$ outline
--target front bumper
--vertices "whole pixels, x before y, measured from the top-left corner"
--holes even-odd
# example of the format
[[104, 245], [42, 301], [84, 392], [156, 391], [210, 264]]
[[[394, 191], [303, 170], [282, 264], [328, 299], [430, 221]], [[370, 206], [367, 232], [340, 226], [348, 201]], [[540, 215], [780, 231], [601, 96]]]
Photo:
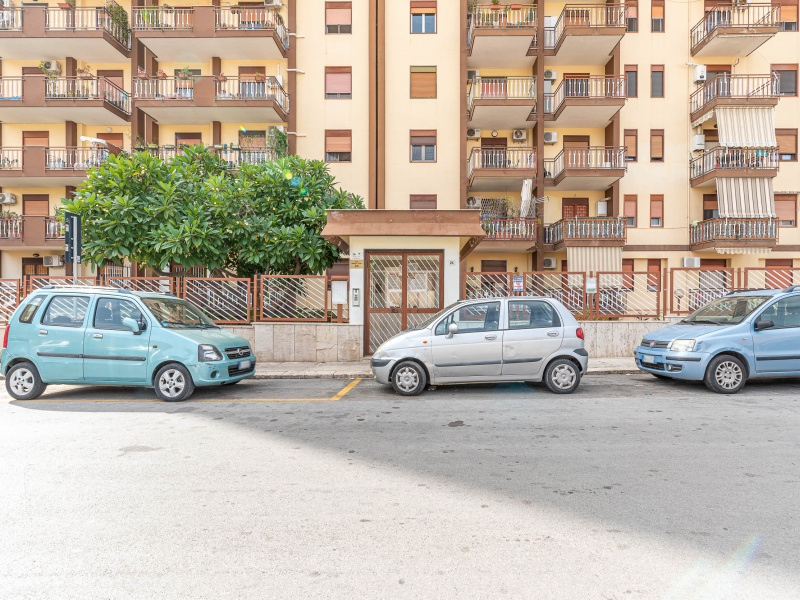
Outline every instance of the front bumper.
[[[200, 386], [218, 385], [222, 383], [237, 381], [251, 377], [255, 374], [256, 358], [252, 355], [243, 359], [217, 361], [209, 362], [199, 362], [188, 365], [190, 371], [195, 385]], [[250, 367], [240, 369], [239, 366], [242, 361], [250, 361]]]
[[380, 359], [372, 358], [370, 364], [375, 380], [384, 385], [390, 385], [390, 377], [392, 369], [398, 359], [392, 358], [386, 358]]
[[637, 367], [641, 370], [651, 373], [678, 379], [699, 381], [703, 380], [710, 355], [699, 352], [673, 352], [666, 349], [657, 349], [641, 346], [636, 348], [634, 355]]

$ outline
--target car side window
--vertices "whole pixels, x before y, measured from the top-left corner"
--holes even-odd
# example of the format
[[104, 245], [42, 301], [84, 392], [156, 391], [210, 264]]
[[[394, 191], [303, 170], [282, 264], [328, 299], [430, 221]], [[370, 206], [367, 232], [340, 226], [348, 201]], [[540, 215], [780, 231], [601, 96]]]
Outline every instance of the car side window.
[[756, 320], [764, 320], [773, 321], [775, 329], [786, 328], [793, 328], [800, 327], [800, 296], [793, 296], [779, 300], [766, 309]]
[[89, 297], [85, 296], [73, 296], [59, 295], [52, 298], [42, 318], [42, 325], [69, 327], [79, 327], [83, 325], [89, 302]]
[[552, 305], [546, 302], [540, 301], [525, 300], [523, 301], [509, 301], [508, 305], [509, 309], [509, 329], [551, 328], [562, 326], [558, 313]]
[[495, 331], [499, 329], [500, 302], [485, 302], [487, 303], [473, 304], [460, 307], [451, 313], [442, 321], [436, 326], [435, 335], [446, 335], [449, 331], [449, 325], [454, 322], [458, 327], [458, 334], [465, 333], [491, 331]]
[[19, 320], [20, 323], [31, 323], [38, 309], [45, 299], [45, 296], [41, 295], [32, 298], [32, 299], [25, 307], [20, 315]]
[[99, 298], [95, 309], [94, 318], [94, 328], [101, 329], [128, 330], [122, 323], [122, 319], [130, 318], [138, 322], [141, 330], [146, 329], [146, 322], [140, 309], [134, 302], [127, 300], [115, 298]]

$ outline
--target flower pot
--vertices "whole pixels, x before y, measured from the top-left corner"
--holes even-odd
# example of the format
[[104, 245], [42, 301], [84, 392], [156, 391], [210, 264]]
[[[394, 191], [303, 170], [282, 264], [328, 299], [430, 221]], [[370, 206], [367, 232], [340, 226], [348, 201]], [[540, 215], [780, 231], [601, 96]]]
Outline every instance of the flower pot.
[[499, 10], [502, 8], [501, 5], [497, 4], [493, 4], [489, 6], [491, 10]]
[[179, 73], [177, 76], [178, 79], [184, 80], [188, 80], [192, 78], [192, 76], [191, 74]]
[[58, 3], [59, 8], [63, 9], [64, 10], [71, 10], [73, 7], [73, 5], [69, 3], [59, 2], [61, 3]]
[[522, 9], [522, 5], [520, 4], [511, 4], [510, 7], [511, 10], [520, 10]]
[[175, 149], [175, 145], [165, 145], [162, 147], [166, 150], [173, 150]]
[[216, 144], [212, 147], [216, 150], [221, 150], [225, 147], [221, 144]]
[[149, 144], [148, 143], [147, 148], [151, 150], [155, 150], [158, 149], [158, 145], [156, 144]]
[[216, 77], [219, 82], [226, 82], [227, 80], [227, 76], [222, 75], [220, 75]]
[[265, 76], [255, 76], [255, 81], [258, 82], [265, 82], [266, 78]]
[[145, 80], [149, 79], [149, 75], [146, 73], [140, 73], [142, 72], [138, 73], [138, 78], [141, 79]]
[[141, 145], [134, 145], [133, 148], [134, 151], [143, 151], [145, 150], [145, 146]]

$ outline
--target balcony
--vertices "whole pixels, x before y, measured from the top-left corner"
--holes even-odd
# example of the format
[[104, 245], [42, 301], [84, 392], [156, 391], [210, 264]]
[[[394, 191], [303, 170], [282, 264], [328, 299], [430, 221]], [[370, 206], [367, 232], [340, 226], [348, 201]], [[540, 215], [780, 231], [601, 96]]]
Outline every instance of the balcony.
[[691, 160], [690, 167], [690, 179], [692, 187], [706, 187], [715, 186], [717, 177], [733, 178], [752, 177], [767, 178], [776, 177], [778, 172], [778, 154], [776, 149], [732, 148], [726, 148], [718, 146]]
[[624, 147], [588, 147], [586, 148], [568, 148], [563, 150], [553, 159], [545, 159], [544, 163], [546, 183], [548, 186], [563, 190], [605, 190], [625, 175], [626, 168]]
[[46, 77], [42, 75], [27, 75], [19, 77], [0, 77], [0, 108], [3, 114], [2, 121], [8, 123], [61, 123], [71, 121], [88, 125], [125, 125], [130, 121], [131, 105], [129, 94], [104, 77]]
[[530, 125], [528, 119], [536, 103], [535, 94], [535, 78], [529, 77], [478, 77], [472, 81], [468, 94], [469, 121], [470, 127], [490, 130], [527, 129]]
[[626, 220], [621, 218], [584, 217], [564, 219], [544, 227], [544, 238], [543, 243], [548, 246], [545, 250], [556, 251], [566, 247], [607, 246], [624, 246], [626, 239]]
[[690, 228], [690, 244], [693, 250], [700, 250], [718, 248], [735, 248], [756, 245], [760, 247], [774, 248], [777, 244], [778, 228], [778, 220], [773, 218], [717, 218], [705, 220]]
[[740, 3], [716, 6], [704, 15], [702, 20], [693, 27], [690, 33], [691, 56], [707, 56], [720, 57], [747, 56], [768, 40], [780, 30], [779, 5], [775, 4]]
[[65, 54], [94, 63], [120, 62], [130, 58], [130, 33], [127, 26], [127, 19], [122, 23], [109, 14], [105, 7], [81, 7], [68, 10], [44, 5], [2, 9], [0, 13], [0, 39], [3, 43], [2, 56], [4, 60], [28, 60], [32, 57], [39, 59], [63, 59]]
[[545, 121], [551, 126], [574, 128], [605, 127], [613, 116], [623, 107], [627, 99], [627, 76], [605, 76], [601, 75], [584, 78], [576, 78], [564, 79], [552, 94], [546, 94], [544, 99]]
[[510, 69], [531, 67], [535, 61], [533, 50], [537, 24], [535, 6], [518, 4], [510, 5], [486, 5], [475, 5], [469, 16], [467, 42], [467, 63], [470, 68], [503, 68]]
[[770, 75], [718, 75], [709, 80], [690, 96], [690, 112], [693, 127], [701, 124], [713, 116], [712, 111], [719, 106], [741, 107], [762, 106], [776, 106], [780, 97], [779, 90], [779, 74]]
[[11, 214], [0, 217], [0, 248], [7, 249], [23, 246], [27, 248], [58, 248], [64, 245], [64, 225], [57, 217], [49, 216], [32, 216]]
[[240, 77], [188, 76], [190, 77], [140, 78], [135, 80], [134, 95], [137, 107], [156, 120], [176, 124], [204, 124], [212, 121], [229, 122], [253, 122], [274, 123], [286, 121], [289, 109], [289, 97], [275, 77]]
[[614, 48], [625, 34], [627, 23], [627, 10], [625, 4], [566, 5], [557, 20], [555, 26], [545, 28], [545, 51], [548, 65], [606, 65]]
[[[276, 160], [277, 156], [274, 150], [270, 148], [247, 148], [243, 149], [239, 148], [234, 149], [231, 145], [226, 144], [221, 148], [208, 147], [210, 150], [219, 156], [222, 160], [226, 162], [229, 169], [237, 169], [246, 164], [258, 165]], [[170, 160], [184, 151], [181, 147], [177, 148], [173, 145], [154, 148], [147, 148], [146, 151], [164, 160]]]
[[473, 148], [468, 159], [468, 173], [469, 187], [476, 191], [487, 191], [511, 188], [520, 189], [525, 179], [536, 178], [536, 157], [534, 148]]
[[[140, 40], [158, 56], [162, 62], [208, 62], [213, 57], [246, 58], [273, 60], [287, 58], [289, 46], [289, 35], [279, 11], [265, 7], [242, 7], [195, 6], [191, 7], [146, 7], [133, 9], [132, 27], [135, 37]], [[192, 39], [191, 43], [187, 45], [187, 38]]]
[[0, 187], [11, 186], [55, 186], [78, 185], [85, 179], [87, 170], [101, 165], [110, 156], [107, 148], [71, 147], [48, 147], [32, 146], [26, 148], [0, 147]]

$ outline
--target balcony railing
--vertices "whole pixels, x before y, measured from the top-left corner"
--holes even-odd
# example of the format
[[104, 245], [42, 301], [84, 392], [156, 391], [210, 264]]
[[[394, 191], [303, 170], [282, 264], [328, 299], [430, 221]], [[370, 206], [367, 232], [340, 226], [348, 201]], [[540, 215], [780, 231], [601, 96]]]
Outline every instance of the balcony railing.
[[490, 170], [536, 170], [535, 148], [473, 148], [468, 160], [469, 176], [472, 177], [474, 171], [483, 169]]
[[0, 77], [0, 100], [21, 100], [23, 97], [23, 77]]
[[45, 170], [70, 170], [83, 171], [102, 165], [110, 154], [107, 148], [65, 147], [47, 147], [46, 154]]
[[[65, 10], [58, 8], [47, 8], [45, 15], [45, 29], [53, 31], [93, 31], [102, 30], [107, 31], [110, 35], [127, 49], [130, 49], [130, 33], [113, 20], [104, 7], [84, 7]], [[0, 17], [0, 24], [3, 22]]]
[[714, 77], [708, 81], [690, 96], [690, 112], [693, 114], [717, 99], [739, 99], [745, 101], [753, 99], [779, 99], [779, 85], [780, 79], [778, 73], [770, 75], [737, 75], [721, 74]]
[[[227, 165], [228, 169], [235, 169], [244, 164], [252, 164], [254, 165], [266, 163], [277, 159], [277, 155], [274, 149], [265, 147], [252, 147], [236, 149], [230, 147], [227, 143], [223, 148], [217, 148], [209, 147], [210, 151], [218, 155]], [[177, 148], [173, 146], [167, 147], [162, 146], [157, 148], [147, 148], [148, 152], [164, 160], [169, 160], [183, 153], [183, 148], [179, 146]]]
[[496, 100], [519, 99], [535, 100], [535, 78], [527, 77], [479, 77], [471, 81], [468, 96], [468, 106], [471, 111], [475, 100]]
[[780, 6], [776, 4], [737, 3], [733, 5], [722, 5], [713, 7], [691, 30], [691, 46], [692, 52], [712, 34], [718, 30], [722, 32], [726, 29], [733, 28], [780, 27]]
[[776, 149], [728, 148], [718, 146], [693, 159], [690, 164], [691, 179], [695, 179], [714, 171], [729, 170], [778, 170], [778, 153]]
[[279, 11], [265, 8], [244, 8], [238, 9], [226, 7], [217, 7], [215, 27], [218, 30], [254, 30], [275, 29], [284, 49], [289, 50], [289, 35]]
[[8, 214], [0, 217], [0, 240], [25, 240], [35, 244], [51, 240], [64, 240], [64, 223], [56, 216], [44, 216], [32, 215]]
[[289, 111], [289, 97], [277, 79], [272, 76], [264, 76], [259, 80], [255, 80], [253, 76], [245, 77], [227, 77], [222, 80], [218, 79], [216, 83], [216, 97], [217, 101], [232, 100], [274, 100], [285, 113]]
[[45, 239], [51, 240], [64, 239], [65, 235], [65, 226], [62, 220], [54, 216], [45, 217]]
[[158, 30], [192, 30], [194, 21], [194, 9], [190, 7], [173, 8], [161, 7], [138, 7], [133, 8], [132, 29], [135, 31]]
[[194, 96], [194, 76], [183, 77], [169, 76], [171, 77], [143, 79], [139, 78], [134, 80], [134, 98], [138, 100], [192, 100]]
[[589, 147], [587, 148], [568, 148], [563, 150], [553, 159], [545, 159], [545, 178], [556, 178], [565, 170], [573, 169], [606, 170], [625, 169], [625, 147]]
[[21, 215], [11, 215], [0, 217], [0, 239], [7, 240], [22, 239], [23, 235], [23, 223]]
[[536, 234], [537, 219], [533, 218], [511, 217], [506, 218], [496, 217], [481, 217], [481, 225], [487, 235], [487, 239], [492, 240], [535, 240]]
[[778, 230], [778, 220], [773, 218], [717, 218], [705, 220], [690, 228], [690, 243], [694, 245], [718, 241], [723, 242], [743, 241], [766, 242], [777, 240]]
[[22, 8], [9, 8], [0, 8], [0, 31], [18, 31], [22, 30], [22, 23], [23, 15]]
[[552, 224], [545, 226], [544, 231], [545, 236], [544, 244], [555, 244], [567, 241], [626, 241], [626, 220], [621, 218], [585, 217], [583, 218], [575, 218], [563, 219]]
[[564, 79], [552, 94], [545, 94], [544, 103], [545, 114], [554, 114], [567, 99], [627, 99], [627, 76], [604, 76], [590, 76], [586, 78], [574, 78]]
[[20, 147], [0, 147], [0, 171], [17, 170], [23, 170], [23, 149]]
[[105, 77], [92, 77], [88, 78], [72, 77], [48, 77], [46, 81], [45, 97], [49, 99], [96, 100], [102, 100], [118, 108], [127, 114], [131, 113], [130, 95]]
[[562, 11], [554, 27], [546, 27], [544, 33], [545, 49], [554, 49], [560, 41], [568, 27], [601, 29], [606, 28], [624, 28], [627, 24], [627, 7], [623, 4], [617, 5], [566, 5]]

